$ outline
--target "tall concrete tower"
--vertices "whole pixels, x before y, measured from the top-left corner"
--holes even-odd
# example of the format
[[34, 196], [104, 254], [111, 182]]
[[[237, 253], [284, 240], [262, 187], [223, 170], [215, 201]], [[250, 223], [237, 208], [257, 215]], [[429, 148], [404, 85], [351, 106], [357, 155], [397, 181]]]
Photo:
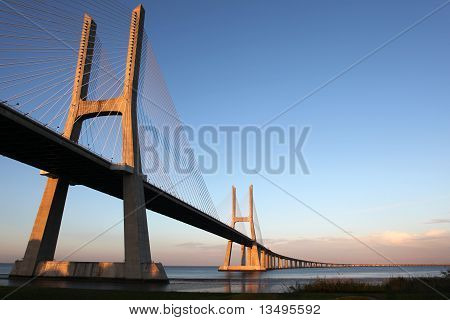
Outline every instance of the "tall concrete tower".
[[247, 216], [243, 217], [236, 217], [236, 188], [232, 186], [232, 208], [231, 212], [232, 214], [231, 225], [234, 229], [237, 222], [244, 223], [249, 223], [251, 238], [253, 242], [253, 246], [247, 247], [241, 244], [241, 253], [240, 265], [234, 266], [230, 266], [231, 258], [233, 241], [228, 241], [223, 265], [219, 267], [219, 271], [266, 271], [265, 264], [266, 259], [264, 250], [260, 250], [257, 245], [253, 212], [253, 185], [250, 185], [249, 190], [249, 211]]
[[103, 262], [98, 263], [88, 262], [53, 261], [63, 213], [70, 182], [62, 177], [54, 177], [50, 173], [23, 260], [16, 262], [11, 275], [16, 276], [82, 277], [87, 278], [115, 278], [149, 280], [165, 280], [167, 277], [161, 264], [152, 262], [151, 257], [147, 222], [142, 170], [139, 148], [137, 117], [137, 95], [145, 12], [143, 7], [140, 5], [132, 10], [123, 91], [120, 96], [106, 100], [86, 100], [87, 95], [97, 27], [91, 16], [85, 14], [83, 23], [70, 107], [63, 134], [68, 139], [78, 142], [84, 120], [105, 116], [121, 116], [122, 128], [122, 163], [117, 166], [123, 176], [123, 196], [125, 261], [121, 263]]

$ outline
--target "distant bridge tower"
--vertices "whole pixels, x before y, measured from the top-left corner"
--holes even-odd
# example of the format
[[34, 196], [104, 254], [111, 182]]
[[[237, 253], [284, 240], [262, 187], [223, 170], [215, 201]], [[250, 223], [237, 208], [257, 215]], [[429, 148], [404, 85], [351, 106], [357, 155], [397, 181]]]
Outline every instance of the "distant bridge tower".
[[219, 271], [266, 271], [266, 262], [265, 251], [260, 249], [258, 246], [256, 237], [253, 212], [253, 185], [250, 185], [249, 190], [249, 209], [248, 216], [244, 217], [236, 217], [236, 188], [232, 186], [232, 216], [231, 225], [234, 229], [237, 222], [245, 223], [249, 223], [251, 236], [253, 243], [252, 247], [247, 247], [241, 244], [241, 254], [240, 265], [236, 266], [230, 266], [233, 242], [228, 240], [225, 257], [223, 265], [219, 267]]
[[82, 125], [85, 120], [99, 116], [120, 115], [122, 123], [122, 163], [116, 167], [123, 173], [123, 197], [125, 257], [124, 263], [104, 263], [53, 261], [69, 185], [69, 181], [61, 177], [49, 176], [23, 260], [17, 261], [11, 273], [12, 276], [54, 276], [137, 279], [148, 280], [167, 280], [162, 264], [152, 263], [150, 251], [143, 181], [139, 148], [137, 120], [137, 93], [145, 12], [143, 7], [140, 5], [132, 11], [124, 82], [121, 96], [106, 100], [90, 101], [86, 100], [87, 95], [96, 34], [96, 24], [90, 16], [85, 13], [80, 43], [75, 77], [73, 87], [72, 98], [63, 135], [76, 143], [79, 139]]

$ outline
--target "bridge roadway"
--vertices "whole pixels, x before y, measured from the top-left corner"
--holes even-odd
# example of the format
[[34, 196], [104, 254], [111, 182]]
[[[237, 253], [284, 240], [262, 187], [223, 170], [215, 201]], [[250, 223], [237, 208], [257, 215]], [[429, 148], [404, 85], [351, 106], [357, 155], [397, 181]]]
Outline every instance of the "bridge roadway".
[[[68, 180], [73, 185], [82, 185], [117, 198], [122, 199], [122, 175], [128, 173], [128, 168], [111, 162], [76, 143], [64, 137], [53, 130], [19, 112], [13, 108], [0, 102], [0, 154], [7, 157]], [[254, 244], [250, 238], [231, 227], [197, 209], [177, 198], [145, 181], [144, 188], [147, 209], [182, 222], [245, 246], [250, 247]], [[304, 267], [314, 265], [319, 266], [320, 263], [294, 259], [275, 253], [258, 243], [258, 249], [264, 250], [268, 256], [279, 258], [280, 264], [284, 265], [285, 261], [293, 261], [304, 262]], [[333, 264], [325, 264], [329, 267]]]
[[[0, 102], [0, 154], [38, 169], [46, 171], [69, 180], [72, 185], [82, 185], [117, 198], [122, 199], [122, 175], [128, 173], [129, 169], [111, 162], [39, 123], [5, 104]], [[147, 209], [182, 222], [245, 246], [250, 247], [254, 244], [250, 238], [231, 227], [197, 209], [166, 192], [145, 181], [144, 186]], [[372, 266], [368, 265], [337, 264], [309, 261], [292, 258], [275, 253], [258, 243], [258, 248], [264, 250], [266, 258], [265, 269], [307, 267], [329, 267]]]

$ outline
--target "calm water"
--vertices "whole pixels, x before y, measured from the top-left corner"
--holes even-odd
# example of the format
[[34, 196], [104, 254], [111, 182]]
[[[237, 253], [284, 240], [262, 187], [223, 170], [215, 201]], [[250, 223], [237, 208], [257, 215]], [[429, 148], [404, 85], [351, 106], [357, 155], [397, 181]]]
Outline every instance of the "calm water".
[[[118, 282], [97, 282], [93, 283], [88, 281], [63, 281], [45, 280], [33, 281], [32, 285], [39, 285], [57, 287], [112, 289], [122, 289], [153, 291], [175, 291], [186, 292], [190, 291], [201, 292], [281, 292], [286, 290], [287, 286], [299, 283], [306, 283], [318, 278], [351, 278], [369, 282], [381, 282], [390, 277], [425, 277], [436, 277], [441, 276], [441, 272], [446, 271], [449, 267], [371, 267], [347, 268], [288, 269], [276, 270], [258, 273], [254, 272], [218, 272], [216, 267], [183, 267], [179, 266], [173, 267], [167, 266], [165, 269], [171, 284], [126, 284]], [[6, 279], [11, 269], [12, 264], [0, 264], [0, 285], [18, 285], [24, 281]]]

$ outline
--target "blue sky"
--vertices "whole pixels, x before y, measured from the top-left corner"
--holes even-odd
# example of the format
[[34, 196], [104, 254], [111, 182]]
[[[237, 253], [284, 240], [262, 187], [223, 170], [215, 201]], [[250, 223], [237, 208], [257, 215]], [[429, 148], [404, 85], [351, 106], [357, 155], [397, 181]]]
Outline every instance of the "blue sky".
[[[450, 142], [450, 93], [448, 85], [450, 81], [450, 6], [416, 27], [272, 123], [283, 128], [311, 126], [311, 132], [302, 151], [311, 171], [310, 175], [296, 174], [265, 175], [271, 180], [395, 261], [404, 262], [448, 262], [450, 250]], [[209, 1], [205, 0], [169, 1], [142, 1], [147, 12], [146, 28], [173, 99], [183, 121], [195, 127], [203, 125], [261, 125], [292, 104], [439, 6], [444, 1]], [[274, 250], [293, 256], [330, 261], [352, 259], [356, 262], [385, 262], [342, 232], [260, 177], [235, 171], [230, 175], [220, 171], [216, 174], [204, 176], [216, 204], [225, 199], [233, 183], [241, 196], [252, 182], [263, 235]], [[0, 157], [1, 191], [0, 261], [10, 261], [22, 257], [45, 182], [36, 170]], [[150, 212], [149, 225], [153, 259], [166, 264], [220, 264], [225, 250], [225, 240]], [[122, 204], [116, 200], [81, 187], [70, 188], [56, 258], [66, 255], [122, 217]], [[122, 260], [122, 224], [73, 256], [73, 260]]]

